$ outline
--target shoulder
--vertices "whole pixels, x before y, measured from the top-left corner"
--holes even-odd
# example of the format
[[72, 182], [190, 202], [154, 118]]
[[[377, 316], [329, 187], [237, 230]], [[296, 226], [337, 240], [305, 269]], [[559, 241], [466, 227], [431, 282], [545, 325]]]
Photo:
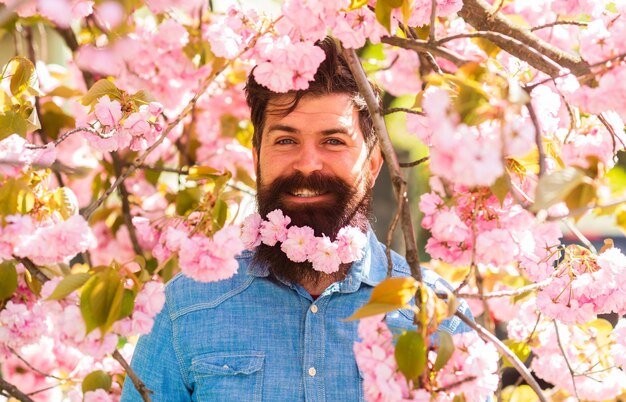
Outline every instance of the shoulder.
[[248, 268], [251, 262], [253, 255], [249, 252], [245, 252], [236, 258], [239, 265], [237, 273], [231, 278], [214, 282], [200, 282], [179, 273], [167, 283], [165, 291], [167, 304], [171, 321], [183, 315], [196, 310], [215, 308], [225, 301], [244, 291], [250, 286], [256, 277], [248, 274]]
[[[429, 287], [436, 291], [444, 291], [446, 290], [453, 291], [454, 289], [448, 282], [439, 275], [433, 271], [422, 267], [421, 270], [423, 282]], [[409, 309], [401, 309], [396, 312], [392, 313], [387, 316], [387, 322], [390, 327], [396, 329], [413, 327], [413, 312]], [[392, 262], [393, 266], [392, 273], [392, 277], [402, 277], [411, 276], [410, 268], [405, 258], [393, 251], [391, 251]], [[471, 329], [455, 315], [441, 323], [439, 329], [453, 334], [471, 331]], [[459, 304], [458, 311], [467, 316], [473, 319], [468, 304], [463, 300], [459, 300]], [[415, 303], [414, 298], [410, 303]], [[384, 245], [381, 245], [384, 250]]]

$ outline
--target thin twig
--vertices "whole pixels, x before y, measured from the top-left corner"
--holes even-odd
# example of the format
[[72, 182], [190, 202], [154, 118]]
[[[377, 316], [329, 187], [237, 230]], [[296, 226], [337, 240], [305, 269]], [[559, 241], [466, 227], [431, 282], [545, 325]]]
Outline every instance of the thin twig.
[[623, 141], [617, 134], [614, 129], [614, 128], [608, 121], [604, 115], [604, 114], [601, 113], [597, 115], [597, 116], [600, 121], [610, 133], [614, 141], [617, 139], [621, 143], [622, 149], [626, 149], [626, 145]]
[[42, 284], [46, 283], [49, 279], [29, 258], [25, 257], [24, 258], [13, 255], [12, 257], [22, 263], [26, 269], [27, 269], [31, 276], [38, 280]]
[[564, 220], [564, 223], [573, 235], [574, 234], [581, 242], [581, 243], [595, 254], [597, 254], [597, 250], [585, 235], [569, 220]]
[[540, 178], [545, 174], [546, 170], [546, 160], [545, 152], [543, 146], [540, 126], [538, 118], [532, 104], [532, 100], [530, 100], [526, 105], [530, 117], [534, 127], [535, 133], [535, 142], [537, 147], [538, 153], [538, 157], [539, 171], [538, 175]]
[[392, 108], [387, 108], [383, 110], [383, 114], [386, 115], [395, 113], [399, 112], [403, 112], [411, 114], [421, 115], [425, 115], [425, 113], [424, 112], [408, 108], [398, 107], [394, 107]]
[[475, 380], [478, 377], [474, 376], [469, 376], [467, 377], [462, 379], [454, 382], [443, 387], [433, 389], [433, 392], [437, 393], [438, 392], [444, 392], [452, 390], [453, 388], [468, 382]]
[[31, 370], [41, 375], [42, 376], [52, 378], [64, 382], [68, 380], [69, 379], [65, 379], [49, 374], [45, 373], [31, 365], [31, 364], [12, 348], [8, 346], [9, 351], [13, 354], [21, 361]]
[[388, 278], [392, 276], [392, 269], [393, 265], [392, 263], [391, 248], [391, 244], [396, 227], [399, 220], [401, 216], [403, 205], [402, 198], [398, 197], [397, 200], [398, 200], [395, 213], [392, 221], [387, 233], [386, 244], [386, 254], [388, 266], [387, 271], [387, 276]]
[[457, 296], [462, 298], [471, 299], [488, 299], [504, 297], [515, 297], [534, 290], [539, 290], [544, 288], [552, 282], [552, 277], [536, 283], [515, 289], [505, 290], [486, 293], [482, 295], [475, 293], [458, 293]]
[[14, 385], [6, 381], [0, 376], [0, 390], [5, 391], [12, 397], [16, 399], [21, 402], [35, 402], [29, 396], [25, 394], [21, 391]]
[[366, 101], [369, 112], [372, 117], [381, 150], [388, 167], [397, 199], [402, 199], [402, 216], [401, 223], [404, 236], [406, 251], [406, 258], [411, 270], [412, 276], [421, 283], [422, 276], [415, 234], [412, 221], [410, 208], [408, 202], [408, 196], [405, 181], [394, 149], [385, 125], [381, 109], [373, 89], [370, 85], [359, 59], [354, 49], [344, 49], [343, 51], [351, 71], [357, 82], [360, 91]]
[[497, 350], [509, 360], [513, 366], [537, 395], [541, 402], [548, 402], [541, 389], [541, 388], [528, 369], [511, 350], [494, 335], [459, 311], [455, 311], [455, 316], [459, 318], [479, 335], [485, 341], [493, 343]]
[[407, 162], [405, 163], [401, 162], [399, 163], [400, 167], [405, 168], [407, 168], [417, 166], [429, 160], [429, 156], [427, 156], [411, 162]]
[[[63, 134], [53, 143], [55, 147], [59, 145], [62, 142], [70, 136], [76, 133], [81, 132], [89, 132], [100, 137], [104, 139], [110, 138], [114, 133], [109, 133], [105, 134], [91, 127], [79, 127], [68, 131]], [[27, 144], [25, 147], [28, 149], [42, 149], [47, 148], [50, 144], [39, 145]]]
[[622, 204], [626, 203], [626, 197], [618, 199], [605, 204], [596, 204], [589, 206], [582, 207], [571, 210], [568, 214], [564, 215], [549, 216], [546, 220], [549, 221], [554, 221], [563, 219], [574, 216], [577, 216], [583, 213], [594, 209], [598, 209], [614, 207]]
[[150, 402], [151, 400], [150, 394], [153, 394], [154, 392], [146, 387], [145, 385], [139, 378], [118, 350], [115, 350], [112, 355], [112, 356], [122, 367], [130, 378], [134, 386], [141, 396], [144, 402]]
[[580, 400], [577, 390], [575, 378], [575, 373], [571, 366], [568, 358], [562, 344], [559, 333], [558, 325], [556, 321], [557, 320], [553, 320], [557, 342], [562, 354], [568, 369], [572, 378], [572, 382], [574, 393], [577, 399]]
[[436, 56], [441, 57], [452, 62], [454, 65], [460, 66], [468, 62], [464, 57], [452, 50], [430, 44], [426, 41], [415, 39], [408, 39], [392, 36], [386, 36], [381, 38], [381, 42], [391, 45], [420, 52], [429, 52]]
[[533, 27], [530, 29], [532, 32], [543, 29], [553, 27], [559, 25], [571, 25], [582, 26], [586, 27], [588, 24], [585, 22], [576, 21], [570, 20], [558, 20], [553, 22]]
[[[118, 191], [122, 202], [122, 212], [123, 216], [135, 254], [142, 255], [143, 251], [138, 240], [135, 228], [132, 222], [132, 218], [130, 209], [129, 194], [126, 184], [122, 182], [118, 187]], [[115, 175], [118, 176], [122, 174], [122, 161], [121, 161], [118, 153], [114, 151], [111, 154]]]
[[431, 8], [430, 21], [429, 38], [429, 42], [433, 44], [436, 40], [435, 26], [436, 22], [437, 14], [437, 0], [431, 0]]

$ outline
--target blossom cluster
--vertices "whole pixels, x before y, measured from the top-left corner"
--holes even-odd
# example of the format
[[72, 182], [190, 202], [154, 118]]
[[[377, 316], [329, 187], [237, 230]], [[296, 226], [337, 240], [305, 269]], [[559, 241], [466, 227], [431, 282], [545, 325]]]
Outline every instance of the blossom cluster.
[[117, 100], [112, 100], [106, 95], [99, 98], [94, 107], [94, 118], [98, 121], [101, 128], [101, 133], [95, 134], [85, 131], [85, 136], [94, 147], [103, 152], [115, 151], [129, 147], [133, 151], [145, 150], [154, 142], [163, 128], [156, 119], [163, 112], [163, 106], [157, 102], [151, 102], [146, 105], [141, 105], [138, 111], [124, 116], [121, 103]]
[[291, 219], [283, 214], [281, 210], [277, 209], [267, 214], [267, 221], [258, 214], [250, 214], [244, 221], [242, 227], [242, 239], [247, 249], [253, 249], [262, 243], [269, 246], [274, 246], [279, 242], [281, 249], [292, 262], [310, 262], [315, 270], [330, 274], [338, 271], [341, 264], [347, 264], [360, 260], [363, 256], [363, 250], [367, 241], [366, 236], [358, 228], [347, 226], [340, 229], [334, 241], [327, 236], [316, 237], [313, 229], [307, 226], [299, 227], [294, 225], [289, 227]]
[[[431, 394], [424, 389], [412, 389], [410, 381], [403, 377], [398, 368], [394, 355], [393, 337], [381, 315], [362, 319], [359, 323], [358, 332], [361, 341], [354, 343], [354, 350], [358, 366], [363, 375], [365, 396], [368, 401], [431, 401]], [[485, 401], [498, 387], [498, 354], [493, 344], [484, 342], [473, 332], [452, 335], [455, 348], [449, 360], [440, 370], [432, 372], [431, 385], [437, 388], [435, 400], [440, 401], [452, 401], [462, 394], [467, 402]], [[429, 366], [435, 362], [437, 355], [434, 351], [424, 351], [428, 356]]]

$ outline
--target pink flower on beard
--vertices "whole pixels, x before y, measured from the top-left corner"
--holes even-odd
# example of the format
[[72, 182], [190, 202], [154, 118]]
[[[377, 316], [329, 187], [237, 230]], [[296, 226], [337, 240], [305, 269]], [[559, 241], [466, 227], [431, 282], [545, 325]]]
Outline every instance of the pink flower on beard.
[[365, 234], [361, 232], [357, 227], [347, 226], [339, 230], [336, 240], [336, 244], [338, 245], [338, 254], [342, 263], [349, 263], [360, 260], [363, 256], [363, 250], [367, 242], [367, 238]]
[[321, 238], [317, 238], [316, 250], [309, 256], [309, 259], [312, 264], [314, 269], [328, 274], [337, 272], [341, 263], [338, 252], [338, 244], [331, 242], [330, 238], [325, 236]]
[[262, 242], [269, 246], [274, 246], [277, 242], [281, 242], [285, 240], [287, 236], [287, 226], [292, 221], [288, 216], [284, 216], [281, 210], [277, 209], [267, 214], [267, 219], [269, 220], [261, 222], [260, 233]]
[[305, 262], [311, 254], [315, 252], [317, 244], [313, 229], [307, 226], [301, 227], [293, 226], [288, 229], [286, 240], [281, 245], [281, 249], [287, 256], [291, 260], [295, 262]]
[[261, 243], [261, 237], [259, 231], [261, 226], [262, 220], [261, 215], [254, 213], [245, 218], [242, 225], [242, 231], [241, 238], [246, 248], [250, 250], [258, 247]]
[[120, 102], [116, 100], [111, 101], [108, 96], [104, 96], [99, 98], [97, 103], [94, 108], [95, 116], [103, 126], [113, 127], [117, 125], [122, 117], [122, 111]]

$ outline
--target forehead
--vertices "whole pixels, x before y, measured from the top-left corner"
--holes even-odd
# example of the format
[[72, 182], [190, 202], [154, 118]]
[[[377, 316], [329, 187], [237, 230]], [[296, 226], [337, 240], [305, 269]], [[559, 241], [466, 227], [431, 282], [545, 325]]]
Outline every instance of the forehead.
[[273, 123], [304, 125], [308, 128], [327, 125], [339, 125], [347, 128], [349, 127], [358, 128], [358, 111], [354, 104], [350, 95], [346, 94], [329, 94], [327, 95], [306, 95], [301, 98], [294, 110], [288, 113], [286, 111], [292, 104], [294, 99], [294, 95], [282, 95], [271, 100], [266, 108], [265, 125], [264, 130], [270, 130]]

